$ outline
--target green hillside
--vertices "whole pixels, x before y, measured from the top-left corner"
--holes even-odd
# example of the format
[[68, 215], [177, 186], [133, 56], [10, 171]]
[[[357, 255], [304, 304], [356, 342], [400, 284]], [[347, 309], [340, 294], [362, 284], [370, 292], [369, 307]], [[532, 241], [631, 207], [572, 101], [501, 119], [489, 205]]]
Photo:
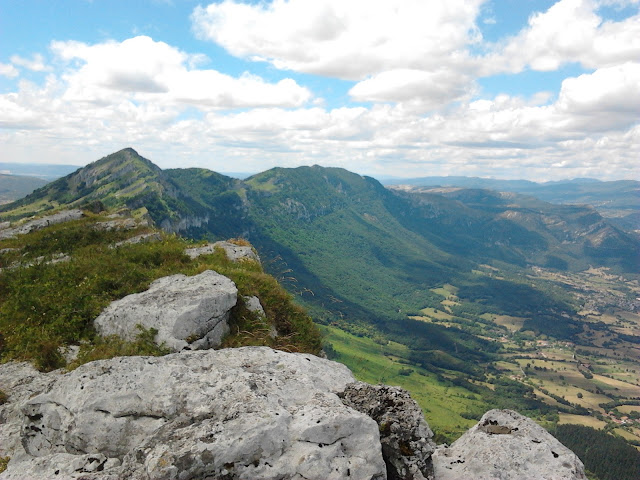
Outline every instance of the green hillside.
[[[106, 157], [40, 189], [18, 202], [0, 207], [0, 221], [13, 220], [70, 207], [84, 208], [88, 215], [105, 215], [103, 209], [127, 211], [145, 228], [156, 228], [194, 240], [247, 239], [257, 248], [266, 271], [279, 280], [323, 329], [326, 353], [352, 368], [359, 379], [399, 384], [410, 390], [444, 440], [452, 440], [490, 407], [516, 408], [548, 426], [565, 422], [604, 426], [640, 446], [640, 426], [636, 420], [619, 427], [624, 408], [631, 409], [640, 394], [638, 346], [640, 339], [640, 277], [637, 268], [639, 241], [589, 207], [553, 204], [528, 196], [465, 188], [387, 189], [375, 180], [340, 169], [319, 167], [275, 168], [241, 181], [203, 169], [174, 169], [163, 171], [129, 148]], [[136, 291], [160, 273], [202, 269], [178, 254], [185, 241], [167, 235], [160, 246], [135, 248], [118, 260], [80, 222], [71, 228], [53, 227], [49, 234], [31, 233], [22, 244], [0, 241], [0, 248], [21, 248], [3, 253], [1, 266], [62, 253], [78, 254], [76, 267], [36, 265], [19, 275], [0, 275], [5, 319], [29, 311], [29, 302], [46, 311], [51, 306], [79, 305], [55, 315], [56, 321], [46, 325], [25, 317], [22, 329], [5, 330], [5, 358], [25, 358], [28, 351], [42, 352], [41, 364], [50, 368], [59, 364], [58, 345], [93, 339], [87, 320], [103, 303], [124, 293], [124, 284]], [[90, 283], [91, 291], [77, 293], [73, 288], [45, 291], [43, 285], [81, 285], [83, 271], [89, 279], [106, 277], [106, 283]], [[320, 339], [305, 334], [299, 349], [318, 349]], [[253, 341], [255, 332], [228, 342], [235, 345]], [[250, 322], [237, 331], [268, 331]], [[245, 282], [252, 274], [228, 271]], [[210, 260], [217, 270], [226, 268], [217, 257]], [[283, 321], [282, 312], [272, 311], [273, 321]]]
[[[278, 277], [323, 324], [335, 323], [347, 331], [373, 338], [389, 338], [411, 347], [414, 360], [436, 370], [446, 365], [470, 374], [478, 364], [491, 361], [502, 348], [495, 340], [501, 333], [482, 320], [482, 315], [504, 315], [523, 318], [523, 327], [535, 333], [573, 340], [583, 329], [575, 317], [578, 305], [567, 291], [553, 289], [548, 279], [531, 279], [529, 265], [564, 270], [578, 270], [594, 264], [628, 271], [638, 250], [638, 243], [587, 207], [560, 207], [528, 197], [498, 194], [487, 190], [454, 189], [439, 191], [400, 192], [388, 190], [375, 180], [340, 169], [315, 166], [291, 169], [275, 168], [241, 181], [202, 169], [175, 169], [163, 171], [129, 148], [105, 157], [31, 194], [20, 201], [4, 207], [3, 218], [12, 219], [61, 207], [110, 208], [125, 207], [151, 219], [158, 227], [195, 239], [247, 238], [259, 251], [269, 271]], [[442, 297], [435, 292], [445, 284], [457, 288], [457, 299], [444, 306]], [[447, 324], [425, 320], [424, 309], [450, 317]]]
[[[225, 346], [266, 345], [291, 351], [303, 351], [318, 354], [321, 347], [320, 335], [307, 314], [293, 303], [289, 294], [256, 262], [230, 262], [222, 251], [192, 259], [183, 251], [194, 244], [174, 235], [162, 234], [141, 222], [134, 228], [103, 229], [99, 226], [114, 219], [106, 213], [96, 215], [85, 211], [85, 218], [53, 225], [22, 235], [0, 240], [0, 360], [31, 360], [41, 369], [48, 370], [65, 366], [63, 351], [70, 345], [80, 346], [80, 362], [120, 355], [162, 354], [167, 352], [153, 344], [153, 334], [142, 332], [137, 342], [129, 343], [114, 339], [103, 340], [97, 336], [92, 322], [110, 302], [147, 289], [154, 279], [178, 273], [192, 276], [210, 268], [232, 279], [238, 288], [239, 296], [258, 296], [267, 314], [266, 320], [256, 316], [240, 305], [232, 311], [232, 329], [236, 332], [226, 339]], [[157, 241], [114, 245], [140, 235], [156, 233]], [[273, 326], [282, 335], [272, 339], [268, 333]]]
[[36, 189], [44, 186], [47, 182], [39, 178], [33, 177], [14, 175], [0, 174], [0, 205], [12, 202], [27, 195]]

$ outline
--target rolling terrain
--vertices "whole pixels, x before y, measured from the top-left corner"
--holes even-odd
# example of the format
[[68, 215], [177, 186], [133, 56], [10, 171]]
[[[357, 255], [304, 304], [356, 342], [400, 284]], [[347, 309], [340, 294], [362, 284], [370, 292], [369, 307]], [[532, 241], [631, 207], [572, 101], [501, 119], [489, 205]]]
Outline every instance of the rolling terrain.
[[640, 292], [638, 263], [640, 244], [635, 236], [604, 217], [592, 206], [558, 205], [531, 196], [476, 188], [428, 187], [387, 189], [375, 180], [340, 169], [319, 167], [275, 168], [241, 181], [203, 169], [161, 169], [127, 148], [49, 184], [17, 202], [0, 208], [0, 220], [14, 220], [74, 206], [92, 211], [127, 208], [137, 217], [148, 218], [166, 231], [197, 240], [243, 237], [257, 248], [267, 269], [295, 294], [325, 332], [327, 354], [347, 364], [361, 379], [404, 385], [421, 404], [430, 423], [446, 441], [468, 428], [489, 405], [516, 409], [546, 424], [581, 423], [612, 430], [639, 446], [640, 378]]
[[0, 173], [0, 205], [12, 202], [31, 193], [36, 189], [41, 187], [47, 183], [46, 181], [39, 178], [15, 175], [9, 175]]
[[502, 180], [472, 177], [452, 177], [429, 177], [405, 179], [390, 179], [385, 181], [385, 185], [399, 185], [419, 189], [423, 187], [452, 187], [468, 189], [485, 189], [503, 192], [509, 192], [532, 196], [544, 201], [557, 204], [589, 205], [596, 209], [600, 214], [609, 219], [615, 224], [630, 231], [640, 231], [640, 224], [638, 210], [640, 206], [640, 182], [631, 180], [605, 181], [600, 181], [593, 179], [579, 179], [540, 183], [523, 180]]

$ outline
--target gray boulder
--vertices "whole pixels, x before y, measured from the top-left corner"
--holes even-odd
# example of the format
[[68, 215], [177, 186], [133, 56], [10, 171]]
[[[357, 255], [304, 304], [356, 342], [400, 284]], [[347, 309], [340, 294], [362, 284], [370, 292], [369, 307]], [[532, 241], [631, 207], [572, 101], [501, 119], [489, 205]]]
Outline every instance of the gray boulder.
[[56, 376], [40, 395], [24, 399], [21, 404], [22, 422], [19, 451], [14, 451], [7, 471], [0, 475], [0, 479], [49, 478], [120, 479], [174, 479], [217, 478], [260, 479], [384, 479], [385, 475], [377, 424], [371, 418], [344, 405], [336, 394], [354, 380], [350, 371], [342, 365], [310, 355], [279, 352], [265, 347], [246, 347], [237, 349], [212, 350], [174, 354], [163, 357], [123, 357], [86, 364], [69, 373]]
[[431, 460], [431, 456], [435, 449], [435, 444], [432, 440], [433, 434], [428, 425], [419, 406], [404, 389], [385, 385], [372, 385], [361, 382], [357, 382], [347, 386], [343, 393], [339, 394], [345, 404], [374, 419], [379, 427], [383, 457], [387, 466], [387, 472], [389, 480], [422, 480], [432, 478], [433, 469]]
[[219, 241], [212, 244], [208, 244], [202, 247], [196, 247], [184, 250], [185, 252], [190, 258], [196, 258], [202, 255], [211, 254], [215, 252], [215, 248], [222, 248], [225, 252], [228, 258], [233, 261], [252, 261], [260, 263], [260, 259], [251, 246], [242, 246], [226, 241]]
[[95, 328], [101, 336], [117, 335], [132, 342], [139, 332], [138, 325], [147, 328], [154, 328], [158, 330], [155, 340], [173, 350], [213, 348], [220, 345], [222, 338], [229, 330], [228, 322], [231, 310], [237, 302], [237, 288], [231, 280], [211, 270], [207, 270], [201, 274], [190, 277], [181, 274], [164, 277], [153, 282], [147, 291], [127, 296], [110, 304], [94, 321]]
[[437, 480], [457, 480], [461, 479], [494, 480], [586, 480], [583, 464], [575, 454], [532, 420], [510, 410], [491, 410], [484, 415], [479, 422], [449, 447], [439, 447], [433, 455], [434, 474]]

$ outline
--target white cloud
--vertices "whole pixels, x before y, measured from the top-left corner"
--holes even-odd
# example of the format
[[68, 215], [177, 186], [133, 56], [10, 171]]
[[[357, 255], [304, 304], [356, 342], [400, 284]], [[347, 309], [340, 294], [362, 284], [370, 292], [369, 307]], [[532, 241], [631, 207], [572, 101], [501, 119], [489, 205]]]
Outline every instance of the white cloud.
[[17, 77], [19, 75], [19, 71], [13, 65], [9, 64], [0, 63], [0, 76], [3, 76], [11, 78]]
[[475, 22], [482, 0], [405, 0], [401, 2], [372, 2], [368, 0], [275, 0], [271, 3], [248, 4], [227, 0], [195, 9], [192, 18], [194, 29], [200, 37], [214, 41], [238, 57], [268, 61], [278, 68], [353, 80], [361, 80], [368, 76], [399, 68], [429, 70], [444, 63], [464, 63], [467, 47], [481, 39]]
[[423, 109], [429, 110], [443, 106], [470, 94], [473, 89], [473, 82], [472, 77], [449, 70], [439, 70], [429, 71], [401, 69], [382, 72], [356, 84], [349, 92], [352, 98], [357, 101], [384, 102], [412, 102]]
[[[77, 42], [53, 42], [51, 48], [58, 57], [71, 64], [63, 78], [69, 86], [65, 93], [65, 100], [106, 104], [127, 99], [138, 102], [153, 100], [167, 106], [188, 104], [201, 108], [230, 108], [256, 106], [300, 106], [311, 99], [310, 91], [287, 78], [276, 83], [267, 83], [259, 77], [247, 74], [235, 78], [215, 70], [195, 69], [189, 67], [202, 63], [202, 55], [189, 55], [163, 42], [157, 42], [146, 36], [140, 36], [120, 42], [110, 42], [94, 45], [88, 45]], [[73, 62], [80, 60], [80, 66]]]
[[[0, 141], [4, 152], [16, 152], [21, 148], [64, 159], [63, 150], [82, 151], [87, 162], [124, 146], [132, 146], [162, 166], [175, 167], [178, 158], [218, 171], [260, 171], [275, 165], [288, 166], [317, 163], [348, 168], [357, 172], [410, 175], [449, 174], [486, 175], [540, 179], [577, 176], [605, 178], [637, 177], [640, 139], [637, 113], [640, 109], [640, 62], [627, 59], [636, 49], [636, 16], [616, 23], [599, 19], [595, 2], [561, 0], [544, 14], [535, 15], [521, 33], [509, 39], [506, 49], [480, 60], [466, 50], [480, 39], [476, 26], [480, 2], [378, 2], [323, 0], [277, 0], [271, 4], [243, 4], [227, 1], [194, 11], [194, 27], [239, 57], [264, 59], [277, 67], [355, 80], [343, 105], [330, 109], [306, 87], [291, 79], [269, 81], [248, 72], [234, 77], [212, 68], [204, 55], [187, 53], [171, 45], [144, 36], [92, 45], [76, 42], [55, 42], [50, 46], [60, 70], [50, 74], [42, 85], [22, 81], [15, 92], [0, 94]], [[552, 69], [572, 59], [594, 67], [592, 72], [565, 80], [558, 92], [535, 92], [526, 97], [501, 95], [491, 98], [479, 97], [475, 81], [481, 68], [486, 73], [533, 68]], [[0, 75], [18, 75], [14, 65], [0, 65]], [[374, 103], [368, 107], [350, 105], [349, 100]]]
[[46, 65], [44, 61], [44, 57], [40, 54], [34, 54], [31, 59], [27, 59], [17, 55], [13, 55], [10, 59], [13, 64], [23, 67], [29, 70], [39, 72], [50, 71], [51, 69]]
[[534, 70], [545, 71], [556, 70], [565, 63], [578, 62], [586, 68], [597, 68], [609, 66], [628, 61], [636, 61], [640, 56], [640, 13], [617, 22], [603, 20], [597, 13], [598, 4], [592, 0], [560, 0], [543, 13], [534, 14], [529, 18], [528, 26], [515, 36], [509, 39], [505, 45], [494, 45], [494, 53], [485, 58], [485, 74], [503, 71], [518, 72], [528, 67]]

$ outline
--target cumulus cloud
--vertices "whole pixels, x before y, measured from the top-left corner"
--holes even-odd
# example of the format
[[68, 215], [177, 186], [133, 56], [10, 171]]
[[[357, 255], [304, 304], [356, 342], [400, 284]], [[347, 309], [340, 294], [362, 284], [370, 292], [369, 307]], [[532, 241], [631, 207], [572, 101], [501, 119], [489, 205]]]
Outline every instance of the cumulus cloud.
[[229, 0], [196, 8], [192, 15], [193, 29], [202, 38], [214, 41], [238, 57], [266, 61], [281, 69], [317, 74], [351, 80], [361, 80], [368, 76], [399, 68], [424, 70], [438, 66], [445, 58], [449, 64], [452, 57], [465, 58], [467, 47], [481, 39], [475, 22], [482, 0], [406, 0], [402, 2], [373, 2], [366, 0], [275, 0], [271, 3], [247, 4]]
[[[192, 24], [201, 37], [215, 41], [237, 57], [266, 62], [286, 71], [271, 82], [250, 72], [234, 76], [207, 67], [206, 58], [144, 36], [95, 44], [68, 41], [51, 43], [57, 72], [48, 74], [43, 85], [20, 81], [15, 91], [0, 94], [0, 142], [5, 152], [15, 152], [23, 144], [48, 156], [66, 146], [87, 151], [87, 161], [130, 144], [162, 166], [174, 166], [177, 157], [217, 170], [259, 171], [275, 165], [288, 166], [315, 163], [343, 167], [363, 173], [396, 173], [401, 170], [403, 175], [460, 174], [548, 179], [557, 176], [635, 177], [640, 150], [640, 130], [637, 114], [640, 109], [640, 62], [630, 58], [637, 49], [637, 15], [614, 23], [598, 17], [599, 6], [635, 6], [638, 0], [561, 0], [548, 10], [533, 16], [522, 31], [507, 40], [505, 48], [483, 44], [476, 26], [481, 0], [378, 2], [323, 0], [279, 0], [247, 4], [228, 0], [194, 10]], [[569, 61], [580, 61], [590, 71], [564, 80], [559, 90], [517, 95], [484, 96], [475, 81], [479, 76], [525, 69], [551, 70]], [[352, 81], [343, 105], [327, 109], [300, 80], [287, 79], [287, 70], [331, 76]], [[0, 65], [0, 75], [17, 77], [19, 64]], [[363, 107], [349, 101], [372, 103]], [[477, 51], [491, 52], [482, 58]]]
[[9, 64], [5, 64], [0, 62], [0, 76], [3, 76], [11, 78], [17, 77], [19, 75], [19, 71], [13, 65]]
[[357, 101], [384, 102], [412, 102], [425, 109], [433, 109], [450, 103], [470, 94], [473, 88], [473, 79], [469, 76], [445, 69], [430, 71], [403, 69], [397, 69], [380, 73], [358, 83], [349, 92], [350, 96]]
[[640, 56], [640, 13], [617, 22], [603, 20], [597, 13], [598, 3], [592, 0], [561, 0], [542, 13], [536, 13], [529, 18], [528, 26], [504, 44], [494, 45], [494, 52], [485, 58], [484, 66], [485, 74], [489, 74], [502, 71], [519, 72], [526, 68], [541, 71], [555, 70], [567, 63], [578, 62], [587, 68], [599, 68], [618, 64], [627, 61], [636, 61]]
[[109, 42], [93, 45], [76, 42], [52, 42], [51, 49], [58, 57], [70, 63], [70, 68], [63, 77], [68, 86], [65, 95], [66, 100], [99, 103], [110, 103], [124, 100], [147, 101], [153, 99], [166, 105], [189, 104], [198, 107], [232, 108], [254, 106], [300, 106], [311, 99], [310, 91], [288, 78], [276, 83], [269, 83], [257, 76], [245, 74], [238, 78], [232, 77], [215, 70], [193, 69], [188, 66], [201, 63], [201, 56], [189, 55], [163, 42], [157, 42], [147, 36], [139, 36], [120, 42]]

